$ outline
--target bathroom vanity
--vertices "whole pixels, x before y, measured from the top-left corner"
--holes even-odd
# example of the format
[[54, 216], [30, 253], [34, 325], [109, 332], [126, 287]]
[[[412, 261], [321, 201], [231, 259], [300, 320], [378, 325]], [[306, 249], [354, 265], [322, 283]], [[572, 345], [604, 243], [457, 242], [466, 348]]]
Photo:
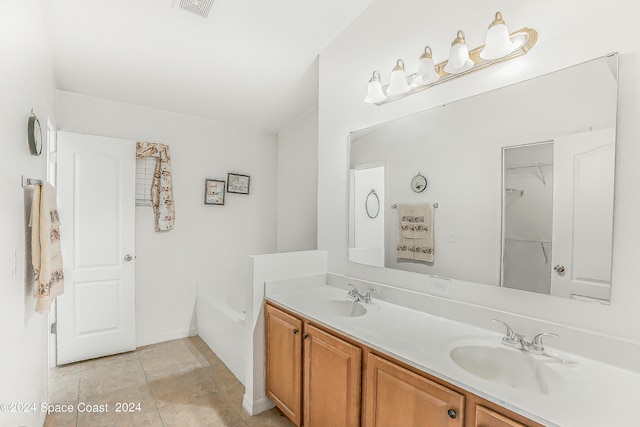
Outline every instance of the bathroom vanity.
[[298, 426], [356, 426], [363, 425], [380, 427], [391, 426], [504, 427], [532, 427], [541, 425], [434, 376], [425, 373], [384, 353], [318, 324], [271, 302], [265, 305], [267, 356], [267, 394], [286, 415]]
[[500, 334], [375, 299], [370, 305], [347, 298], [347, 290], [325, 285], [267, 292], [265, 308], [266, 356], [266, 395], [298, 426], [458, 426], [462, 427], [543, 426], [574, 426], [633, 425], [633, 418], [628, 408], [640, 399], [640, 375], [571, 354], [550, 351], [551, 356], [533, 354], [502, 345]]

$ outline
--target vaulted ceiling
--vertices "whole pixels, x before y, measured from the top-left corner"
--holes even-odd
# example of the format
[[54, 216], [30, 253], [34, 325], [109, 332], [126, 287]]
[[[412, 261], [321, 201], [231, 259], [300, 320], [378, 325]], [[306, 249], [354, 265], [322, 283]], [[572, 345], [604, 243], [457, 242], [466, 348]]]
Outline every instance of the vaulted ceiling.
[[144, 106], [250, 126], [275, 132], [317, 104], [317, 54], [374, 0], [215, 0], [207, 19], [181, 9], [178, 0], [42, 0], [45, 12], [45, 24], [49, 34], [58, 89]]

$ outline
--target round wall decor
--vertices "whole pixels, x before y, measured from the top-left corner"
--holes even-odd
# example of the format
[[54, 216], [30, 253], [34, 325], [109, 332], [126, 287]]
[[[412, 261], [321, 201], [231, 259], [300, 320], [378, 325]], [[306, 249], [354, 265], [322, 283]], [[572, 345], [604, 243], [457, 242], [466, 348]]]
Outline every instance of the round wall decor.
[[42, 133], [39, 121], [37, 117], [32, 111], [28, 121], [28, 143], [29, 151], [31, 155], [39, 156], [42, 151]]

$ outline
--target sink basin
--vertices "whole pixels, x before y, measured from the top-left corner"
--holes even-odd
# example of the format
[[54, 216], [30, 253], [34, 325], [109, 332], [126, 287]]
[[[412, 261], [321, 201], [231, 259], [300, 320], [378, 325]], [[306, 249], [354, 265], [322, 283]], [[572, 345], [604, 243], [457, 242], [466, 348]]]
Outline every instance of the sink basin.
[[469, 373], [490, 382], [511, 387], [517, 389], [543, 395], [550, 394], [566, 387], [566, 383], [562, 375], [545, 364], [544, 356], [537, 356], [521, 350], [503, 346], [466, 345], [457, 347], [451, 350], [450, 357], [457, 365]]
[[340, 317], [358, 317], [367, 313], [365, 306], [358, 302], [349, 300], [329, 300], [327, 301], [322, 301], [318, 303], [318, 308], [325, 313]]

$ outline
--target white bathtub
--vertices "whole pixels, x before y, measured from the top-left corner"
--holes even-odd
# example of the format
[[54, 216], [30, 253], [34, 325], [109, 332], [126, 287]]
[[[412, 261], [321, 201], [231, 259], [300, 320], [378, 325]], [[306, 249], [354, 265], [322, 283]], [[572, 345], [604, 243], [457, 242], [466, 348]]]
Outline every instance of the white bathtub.
[[246, 353], [245, 348], [247, 344], [245, 319], [244, 296], [240, 295], [217, 296], [202, 292], [199, 289], [196, 301], [196, 313], [198, 334], [225, 364], [244, 386], [245, 384], [245, 363]]

